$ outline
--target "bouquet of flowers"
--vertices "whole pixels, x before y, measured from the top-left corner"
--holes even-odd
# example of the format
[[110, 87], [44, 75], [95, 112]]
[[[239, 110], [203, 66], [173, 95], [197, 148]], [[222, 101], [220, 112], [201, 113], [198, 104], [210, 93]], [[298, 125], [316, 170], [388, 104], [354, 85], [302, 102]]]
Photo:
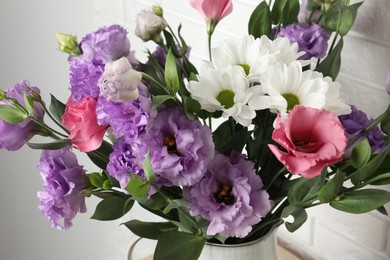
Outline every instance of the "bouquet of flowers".
[[[184, 250], [188, 259], [197, 259], [206, 241], [224, 244], [238, 244], [261, 238], [276, 226], [283, 224], [293, 233], [308, 219], [305, 209], [322, 204], [328, 204], [335, 209], [356, 214], [377, 210], [386, 214], [383, 205], [390, 201], [390, 192], [374, 186], [390, 184], [390, 157], [389, 153], [390, 107], [375, 119], [369, 119], [364, 112], [346, 103], [340, 94], [340, 85], [335, 81], [340, 68], [343, 39], [353, 25], [360, 3], [351, 5], [345, 0], [288, 0], [262, 1], [250, 16], [247, 35], [226, 41], [212, 49], [211, 44], [213, 33], [220, 20], [233, 11], [232, 0], [190, 0], [191, 5], [206, 19], [210, 59], [197, 69], [191, 62], [191, 49], [181, 34], [181, 26], [175, 31], [165, 18], [161, 7], [155, 6], [138, 14], [135, 34], [143, 40], [156, 42], [156, 49], [148, 52], [146, 62], [139, 61], [131, 49], [126, 30], [118, 25], [107, 26], [87, 35], [79, 43], [74, 35], [57, 34], [60, 50], [69, 54], [71, 95], [65, 104], [52, 96], [49, 106], [42, 100], [39, 89], [23, 80], [7, 90], [0, 90], [0, 148], [15, 152], [25, 144], [34, 149], [42, 150], [38, 168], [43, 180], [43, 190], [38, 193], [40, 210], [55, 229], [69, 229], [76, 214], [86, 212], [86, 198], [94, 195], [102, 199], [90, 218], [103, 221], [118, 219], [128, 214], [135, 202], [151, 213], [163, 218], [167, 222], [145, 222], [135, 219], [122, 223], [138, 236], [158, 240], [154, 259], [177, 259]], [[86, 154], [101, 171], [89, 172], [77, 163], [76, 150]], [[50, 138], [48, 142], [33, 142], [34, 135]], [[166, 252], [166, 245], [173, 245], [179, 250]], [[386, 87], [390, 93], [390, 79]], [[47, 116], [53, 123], [46, 123]], [[293, 215], [293, 221], [285, 220]]]

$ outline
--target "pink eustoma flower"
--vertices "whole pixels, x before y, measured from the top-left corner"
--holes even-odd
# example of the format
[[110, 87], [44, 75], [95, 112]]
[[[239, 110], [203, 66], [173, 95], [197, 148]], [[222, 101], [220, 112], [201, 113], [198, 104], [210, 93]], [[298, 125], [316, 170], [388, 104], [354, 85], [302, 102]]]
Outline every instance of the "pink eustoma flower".
[[295, 105], [283, 123], [279, 113], [276, 126], [272, 135], [272, 139], [285, 149], [285, 151], [280, 150], [276, 145], [269, 144], [269, 147], [278, 160], [293, 174], [299, 174], [306, 178], [311, 178], [320, 175], [323, 168], [342, 160], [347, 141], [344, 128], [336, 115], [324, 109], [317, 109]]
[[95, 98], [91, 98], [83, 97], [80, 102], [77, 101], [70, 97], [67, 102], [65, 112], [62, 117], [62, 124], [71, 132], [68, 138], [72, 140], [72, 146], [76, 147], [79, 151], [84, 152], [89, 152], [97, 149], [101, 146], [103, 139], [107, 126], [103, 126], [98, 124], [96, 114], [96, 105], [97, 101]]
[[208, 27], [208, 31], [211, 33], [214, 31], [215, 27], [219, 21], [232, 12], [233, 8], [232, 1], [230, 0], [190, 0], [190, 3], [193, 7], [195, 9], [206, 19]]

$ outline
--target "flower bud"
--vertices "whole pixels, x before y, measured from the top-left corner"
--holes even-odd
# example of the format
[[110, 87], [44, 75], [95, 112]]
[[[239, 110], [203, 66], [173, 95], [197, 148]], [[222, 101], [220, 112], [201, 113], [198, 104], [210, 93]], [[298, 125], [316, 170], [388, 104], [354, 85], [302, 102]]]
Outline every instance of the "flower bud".
[[56, 36], [59, 45], [59, 49], [63, 52], [69, 54], [73, 56], [79, 56], [82, 54], [78, 45], [77, 38], [74, 36], [66, 34], [61, 33], [57, 33]]
[[108, 100], [119, 102], [131, 102], [138, 98], [139, 93], [138, 90], [138, 86], [142, 79], [142, 74], [132, 68], [127, 58], [123, 57], [113, 62], [106, 64], [104, 72], [100, 79], [98, 84], [100, 88], [100, 95], [104, 96]]
[[163, 8], [160, 6], [154, 5], [156, 6], [152, 6], [152, 11], [158, 16], [163, 17]]
[[161, 42], [161, 37], [160, 33], [165, 29], [167, 25], [165, 21], [162, 17], [157, 15], [153, 12], [151, 11], [143, 10], [137, 15], [136, 20], [136, 25], [135, 34], [145, 42], [151, 40], [155, 41], [157, 43]]

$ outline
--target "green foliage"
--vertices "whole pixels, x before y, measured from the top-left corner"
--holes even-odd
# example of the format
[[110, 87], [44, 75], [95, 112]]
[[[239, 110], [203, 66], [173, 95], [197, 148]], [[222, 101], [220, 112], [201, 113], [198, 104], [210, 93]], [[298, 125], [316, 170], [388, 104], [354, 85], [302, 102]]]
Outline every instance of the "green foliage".
[[357, 214], [366, 213], [376, 209], [390, 201], [390, 192], [384, 190], [370, 189], [366, 189], [362, 190], [358, 190], [354, 191], [346, 192], [329, 203], [333, 208], [346, 212]]
[[154, 257], [155, 260], [162, 260], [183, 259], [184, 255], [186, 260], [196, 260], [200, 255], [205, 243], [206, 239], [200, 236], [182, 232], [176, 231], [171, 231], [169, 232], [165, 232], [160, 235], [155, 252]]
[[103, 221], [114, 220], [119, 218], [126, 214], [132, 207], [135, 201], [130, 198], [127, 198], [115, 196], [111, 196], [106, 198], [105, 198], [100, 202], [97, 205], [94, 213], [91, 217], [91, 219], [99, 220]]
[[296, 21], [299, 11], [300, 5], [298, 0], [276, 0], [274, 4], [271, 12], [272, 20], [273, 24], [286, 26]]
[[156, 95], [158, 96], [153, 96], [152, 103], [152, 109], [156, 109], [157, 108], [165, 102], [169, 100], [173, 100], [173, 97], [170, 95]]
[[24, 92], [24, 99], [25, 107], [27, 111], [29, 116], [35, 115], [34, 114], [35, 110], [34, 106], [34, 102], [31, 96], [30, 96], [26, 94], [28, 93]]
[[0, 118], [8, 123], [15, 124], [19, 123], [27, 119], [28, 117], [28, 115], [20, 110], [12, 106], [8, 105], [0, 105]]
[[341, 2], [333, 6], [328, 12], [325, 17], [324, 26], [327, 30], [332, 31], [344, 36], [348, 33], [352, 26], [355, 20], [357, 13], [358, 9], [363, 2], [357, 3], [350, 6], [346, 6]]
[[54, 118], [59, 122], [63, 121], [62, 120], [62, 118], [61, 118], [65, 111], [65, 108], [66, 106], [52, 95], [49, 96], [51, 96], [51, 100], [49, 108], [49, 110]]
[[295, 231], [299, 228], [306, 222], [307, 218], [307, 214], [304, 208], [299, 206], [293, 205], [289, 205], [283, 209], [281, 217], [286, 218], [291, 215], [294, 219], [293, 222], [286, 222], [285, 225], [287, 229], [291, 232]]
[[366, 164], [369, 160], [371, 156], [371, 147], [367, 139], [365, 139], [359, 143], [352, 151], [351, 156], [351, 162], [352, 166], [356, 168], [356, 169], [360, 168]]
[[133, 174], [132, 177], [128, 183], [126, 187], [126, 190], [137, 200], [146, 198], [147, 194], [148, 194], [149, 186], [147, 183], [138, 176]]
[[94, 187], [103, 189], [108, 190], [112, 188], [112, 187], [111, 183], [109, 179], [105, 174], [97, 172], [95, 172], [93, 173], [87, 174], [87, 176], [90, 182]]
[[255, 9], [252, 14], [249, 20], [248, 29], [248, 33], [256, 38], [258, 38], [262, 36], [263, 35], [267, 35], [268, 37], [271, 33], [271, 24], [272, 26], [271, 18], [271, 14], [270, 9], [268, 5], [265, 1], [262, 1]]
[[145, 222], [137, 220], [131, 220], [123, 224], [137, 236], [149, 239], [157, 240], [164, 232], [177, 231], [178, 227], [173, 224], [169, 222]]
[[172, 95], [174, 95], [178, 92], [179, 88], [179, 79], [176, 62], [176, 59], [172, 52], [172, 49], [169, 49], [166, 59], [166, 61], [164, 73], [165, 82], [167, 86], [168, 89]]
[[334, 199], [339, 193], [341, 190], [343, 186], [345, 179], [346, 175], [344, 172], [338, 171], [337, 171], [333, 177], [333, 178], [328, 181], [320, 190], [317, 195], [319, 200], [323, 203], [327, 203]]
[[341, 38], [336, 46], [316, 68], [315, 70], [319, 72], [323, 73], [324, 77], [327, 76], [331, 77], [333, 81], [334, 80], [336, 79], [340, 70], [341, 62], [341, 53], [343, 46], [343, 38]]
[[142, 167], [143, 168], [146, 179], [149, 183], [153, 183], [156, 179], [157, 178], [153, 170], [150, 157], [150, 154], [149, 151], [145, 158], [143, 162]]
[[27, 144], [31, 149], [46, 150], [57, 150], [71, 145], [71, 141], [68, 139], [62, 139], [47, 143], [35, 143], [27, 142]]

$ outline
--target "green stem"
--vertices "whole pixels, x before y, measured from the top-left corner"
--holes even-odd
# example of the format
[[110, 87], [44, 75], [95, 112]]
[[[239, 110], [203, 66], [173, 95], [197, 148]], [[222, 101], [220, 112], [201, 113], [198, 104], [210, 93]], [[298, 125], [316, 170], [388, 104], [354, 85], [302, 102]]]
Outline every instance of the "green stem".
[[336, 41], [339, 35], [336, 33], [335, 37], [334, 37], [328, 53], [328, 56], [330, 54], [334, 47], [336, 43]]
[[58, 126], [68, 134], [69, 134], [69, 131], [52, 116], [50, 112], [46, 107], [44, 103], [41, 100], [39, 103], [42, 108], [43, 108], [46, 113], [54, 123]]
[[143, 78], [144, 78], [150, 81], [158, 87], [165, 91], [168, 95], [172, 96], [175, 102], [180, 106], [182, 105], [180, 101], [176, 98], [178, 97], [171, 95], [173, 94], [160, 83], [152, 77], [147, 74], [143, 72], [141, 72]]
[[273, 177], [272, 179], [268, 184], [265, 189], [266, 190], [268, 190], [272, 185], [278, 178], [286, 169], [286, 167], [284, 167], [278, 171]]
[[213, 34], [212, 32], [208, 32], [208, 45], [209, 59], [211, 63], [212, 61], [212, 55], [211, 48], [212, 34]]

